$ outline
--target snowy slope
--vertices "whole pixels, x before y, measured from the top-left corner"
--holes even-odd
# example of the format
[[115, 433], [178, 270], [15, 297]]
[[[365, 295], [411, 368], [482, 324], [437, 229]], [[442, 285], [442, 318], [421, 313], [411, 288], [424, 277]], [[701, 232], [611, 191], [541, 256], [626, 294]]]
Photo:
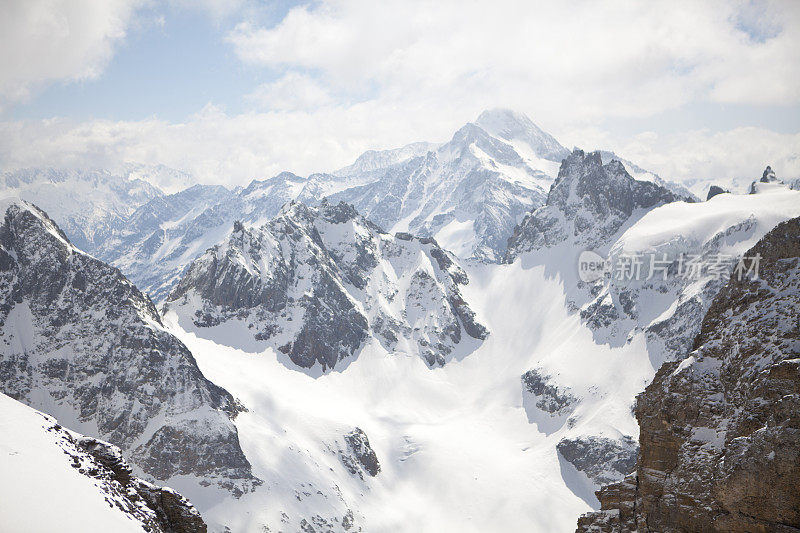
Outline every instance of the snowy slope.
[[[390, 353], [377, 341], [370, 342], [356, 359], [342, 371], [314, 377], [281, 364], [279, 353], [269, 348], [256, 356], [181, 330], [176, 314], [168, 313], [165, 319], [173, 324], [173, 331], [191, 348], [204, 374], [235, 393], [249, 410], [236, 418], [242, 445], [256, 475], [266, 480], [265, 485], [240, 499], [206, 507], [203, 493], [177, 486], [197, 504], [212, 527], [230, 526], [233, 531], [256, 531], [263, 526], [293, 530], [316, 515], [335, 524], [351, 509], [358, 525], [369, 531], [551, 531], [568, 529], [580, 513], [590, 509], [592, 483], [558, 458], [555, 445], [566, 435], [603, 434], [612, 437], [637, 434], [629, 406], [654, 371], [639, 344], [614, 349], [595, 345], [591, 333], [563, 305], [563, 288], [558, 281], [546, 277], [543, 269], [525, 269], [518, 265], [483, 265], [470, 272], [471, 283], [465, 288], [465, 298], [487, 314], [486, 326], [492, 333], [474, 352], [455, 358], [442, 368], [431, 369], [415, 354]], [[544, 432], [532, 420], [541, 415], [525, 411], [521, 374], [535, 366], [567, 383], [584, 399], [572, 416], [577, 422]], [[382, 468], [373, 479], [350, 474], [338, 456], [336, 440], [356, 426], [365, 430]], [[617, 376], [624, 373], [627, 379], [621, 384]]]
[[200, 516], [190, 503], [170, 489], [164, 489], [135, 478], [115, 447], [83, 436], [65, 429], [53, 418], [0, 394], [0, 510], [0, 530], [18, 533], [52, 531], [83, 533], [87, 531], [140, 532], [165, 532], [179, 530], [201, 530], [204, 525]]
[[[445, 367], [429, 369], [412, 351], [392, 352], [371, 334], [358, 357], [338, 371], [323, 374], [298, 372], [274, 347], [237, 347], [223, 329], [186, 327], [185, 315], [168, 309], [165, 320], [194, 353], [203, 372], [236, 394], [249, 409], [236, 420], [244, 451], [266, 485], [236, 502], [200, 506], [213, 526], [252, 531], [264, 526], [300, 528], [304, 521], [342, 531], [345, 515], [363, 529], [412, 531], [571, 530], [579, 514], [599, 505], [593, 493], [602, 484], [621, 479], [633, 469], [638, 429], [631, 410], [635, 397], [652, 378], [661, 361], [671, 356], [663, 346], [667, 341], [692, 342], [694, 323], [717, 288], [705, 277], [694, 283], [634, 285], [603, 278], [593, 285], [578, 283], [577, 256], [587, 242], [604, 254], [700, 249], [706, 253], [739, 254], [780, 221], [800, 213], [798, 193], [781, 186], [753, 195], [722, 195], [704, 203], [668, 202], [676, 196], [655, 184], [636, 185], [620, 166], [611, 165], [600, 173], [575, 173], [600, 179], [568, 190], [576, 196], [560, 205], [559, 225], [595, 215], [598, 232], [575, 235], [574, 226], [551, 233], [547, 247], [522, 251], [511, 265], [469, 264], [465, 270], [471, 282], [461, 292], [492, 335], [475, 348], [458, 353]], [[358, 426], [365, 432], [382, 470], [374, 477], [352, 474], [342, 459], [343, 436]], [[584, 313], [604, 290], [617, 314], [607, 311], [608, 324], [600, 328], [592, 321], [603, 313]], [[636, 312], [628, 316], [619, 293], [630, 293]], [[649, 327], [675, 316], [674, 329]], [[205, 494], [182, 487], [195, 501], [204, 502]], [[627, 204], [605, 203], [601, 198], [626, 198]], [[697, 297], [698, 307], [679, 305]]]
[[[672, 203], [651, 211], [619, 237], [609, 249], [609, 256], [614, 263], [626, 256], [644, 257], [642, 280], [619, 280], [614, 275], [589, 285], [594, 297], [582, 307], [582, 316], [594, 326], [599, 341], [614, 343], [626, 342], [633, 332], [643, 330], [647, 335], [649, 353], [655, 364], [681, 357], [690, 347], [699, 327], [698, 316], [702, 316], [745, 252], [778, 223], [800, 214], [800, 194], [782, 185], [760, 193], [749, 195], [721, 194], [704, 203]], [[649, 279], [650, 261], [668, 259], [670, 272], [664, 280], [661, 272]], [[681, 253], [684, 259], [684, 276], [677, 275]], [[698, 272], [690, 272], [689, 260], [698, 264]]]

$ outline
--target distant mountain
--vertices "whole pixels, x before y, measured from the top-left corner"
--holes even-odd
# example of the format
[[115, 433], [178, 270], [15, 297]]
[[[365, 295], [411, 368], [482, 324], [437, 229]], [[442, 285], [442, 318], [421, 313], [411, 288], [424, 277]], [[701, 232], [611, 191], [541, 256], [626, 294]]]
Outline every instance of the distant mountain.
[[0, 190], [5, 195], [13, 194], [25, 200], [34, 202], [52, 216], [69, 236], [76, 246], [91, 253], [115, 232], [125, 226], [127, 218], [141, 205], [164, 194], [160, 190], [144, 180], [100, 170], [69, 170], [44, 168], [40, 169], [27, 169], [0, 172]]
[[682, 184], [662, 179], [659, 175], [647, 170], [632, 162], [619, 156], [613, 152], [604, 150], [599, 150], [602, 160], [608, 162], [616, 160], [622, 163], [628, 173], [635, 179], [641, 181], [649, 181], [654, 183], [669, 190], [679, 197], [689, 200], [700, 201], [700, 197], [692, 192]]
[[349, 187], [331, 195], [332, 200], [345, 200], [366, 217], [389, 231], [406, 231], [417, 235], [436, 238], [440, 244], [460, 257], [494, 261], [501, 259], [506, 247], [506, 240], [525, 213], [542, 204], [562, 157], [569, 152], [524, 116], [507, 110], [494, 110], [482, 113], [476, 122], [468, 124], [455, 133], [451, 140], [435, 149], [384, 167], [370, 166], [371, 170], [362, 172], [340, 171], [338, 177], [364, 184]]
[[363, 174], [376, 170], [384, 169], [388, 167], [415, 157], [424, 156], [429, 152], [434, 151], [440, 146], [439, 144], [424, 142], [416, 142], [397, 149], [379, 150], [369, 150], [360, 155], [353, 164], [330, 173], [338, 177], [344, 177]]
[[[345, 200], [378, 226], [390, 232], [405, 231], [424, 237], [432, 237], [459, 257], [498, 261], [505, 251], [507, 238], [526, 213], [542, 204], [562, 157], [570, 153], [523, 115], [505, 109], [483, 112], [475, 123], [464, 125], [447, 144], [416, 143], [397, 149], [365, 152], [352, 165], [327, 174], [312, 174], [306, 179], [288, 172], [263, 180], [255, 180], [247, 187], [230, 190], [221, 186], [195, 185], [174, 194], [165, 194], [143, 181], [186, 183], [188, 176], [166, 167], [129, 166], [125, 175], [65, 173], [66, 177], [48, 178], [50, 173], [60, 176], [61, 171], [31, 171], [27, 177], [31, 198], [44, 204], [79, 247], [120, 268], [129, 278], [158, 302], [164, 300], [188, 264], [223, 238], [236, 219], [249, 226], [259, 226], [275, 216], [286, 201], [297, 200], [312, 206], [329, 196], [332, 202]], [[108, 193], [98, 195], [93, 185], [58, 189], [49, 183], [54, 180], [95, 183]], [[17, 184], [18, 178], [9, 178], [9, 186]]]
[[199, 335], [251, 351], [264, 351], [269, 345], [286, 354], [294, 364], [304, 368], [319, 366], [323, 372], [340, 366], [340, 362], [356, 354], [365, 342], [374, 336], [388, 350], [421, 355], [430, 366], [443, 365], [466, 339], [483, 340], [488, 334], [461, 295], [459, 286], [468, 284], [468, 278], [454, 258], [430, 239], [417, 239], [408, 234], [390, 235], [356, 213], [350, 205], [323, 203], [316, 208], [297, 203], [287, 205], [277, 217], [261, 227], [249, 229], [237, 222], [230, 236], [192, 263], [168, 299], [166, 312], [176, 312], [185, 328], [196, 330]]
[[141, 470], [161, 482], [177, 476], [192, 476], [223, 487], [238, 495], [250, 489], [255, 481], [240, 446], [237, 431], [232, 421], [240, 409], [229, 393], [205, 379], [190, 352], [179, 340], [164, 330], [156, 307], [117, 270], [75, 248], [52, 220], [42, 210], [22, 201], [5, 199], [0, 206], [5, 215], [0, 230], [0, 347], [0, 392], [55, 416], [71, 428], [109, 441], [122, 448]]
[[[50, 173], [60, 176], [62, 171], [30, 171], [26, 178], [31, 196], [44, 205], [79, 247], [120, 268], [130, 279], [157, 301], [162, 303], [189, 263], [223, 238], [236, 219], [249, 226], [259, 226], [276, 215], [284, 203], [295, 200], [314, 206], [327, 196], [332, 202], [345, 201], [384, 230], [435, 238], [440, 245], [462, 259], [499, 262], [505, 254], [508, 239], [527, 213], [543, 205], [561, 162], [570, 152], [523, 114], [503, 109], [483, 111], [476, 121], [463, 126], [446, 144], [416, 143], [396, 149], [365, 152], [351, 165], [330, 173], [312, 174], [306, 179], [287, 172], [264, 180], [254, 180], [248, 187], [231, 190], [220, 186], [197, 185], [167, 196], [144, 181], [185, 183], [191, 177], [169, 168], [129, 165], [124, 176], [66, 173], [64, 177], [48, 177]], [[636, 177], [669, 188], [675, 195], [689, 197], [690, 192], [608, 152]], [[84, 194], [86, 186], [70, 186], [67, 193], [51, 185], [53, 180], [99, 183], [104, 194]], [[9, 183], [15, 185], [23, 174], [16, 173]], [[69, 194], [82, 196], [71, 201]]]
[[0, 522], [6, 531], [58, 531], [68, 533], [83, 533], [90, 523], [93, 530], [121, 532], [184, 533], [204, 533], [208, 528], [193, 505], [172, 489], [157, 486], [136, 477], [118, 448], [108, 443], [78, 434], [63, 427], [53, 418], [0, 394], [0, 449], [4, 452], [0, 464]]
[[104, 243], [96, 252], [97, 256], [121, 269], [158, 302], [166, 297], [187, 265], [207, 249], [216, 244], [228, 234], [235, 219], [251, 225], [260, 225], [276, 215], [284, 204], [297, 196], [305, 183], [303, 179], [288, 172], [266, 180], [255, 180], [246, 188], [240, 188], [232, 191], [221, 186], [198, 185], [177, 193], [153, 199], [130, 215], [128, 223]]
[[558, 163], [569, 155], [569, 151], [564, 147], [552, 136], [542, 130], [525, 115], [508, 109], [497, 108], [482, 112], [476, 121], [477, 125], [493, 136], [509, 143], [524, 157], [530, 160], [538, 159]]

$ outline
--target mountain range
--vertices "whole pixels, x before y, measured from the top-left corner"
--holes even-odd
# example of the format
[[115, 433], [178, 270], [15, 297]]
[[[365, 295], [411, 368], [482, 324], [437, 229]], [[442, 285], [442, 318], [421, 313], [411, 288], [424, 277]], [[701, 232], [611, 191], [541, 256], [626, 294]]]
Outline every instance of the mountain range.
[[[43, 491], [51, 518], [81, 505], [82, 523], [72, 512], [61, 530], [78, 532], [88, 520], [107, 531], [562, 531], [673, 531], [790, 530], [797, 522], [797, 346], [800, 193], [768, 168], [746, 191], [699, 196], [607, 151], [567, 150], [521, 113], [490, 109], [441, 144], [417, 143], [393, 150], [366, 152], [347, 168], [303, 178], [287, 172], [236, 189], [198, 184], [168, 195], [147, 181], [170, 170], [130, 167], [122, 176], [102, 171], [30, 170], [4, 172], [0, 210], [0, 407], [4, 412], [0, 465], [0, 482], [0, 526], [30, 523], [33, 512], [24, 495]], [[602, 267], [586, 277], [587, 256]]]

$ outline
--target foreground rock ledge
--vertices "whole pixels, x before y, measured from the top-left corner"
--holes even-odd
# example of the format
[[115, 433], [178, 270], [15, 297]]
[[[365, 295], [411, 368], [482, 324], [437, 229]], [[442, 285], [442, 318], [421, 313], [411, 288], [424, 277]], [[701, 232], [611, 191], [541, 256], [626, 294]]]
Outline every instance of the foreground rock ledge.
[[637, 401], [636, 415], [640, 426], [640, 449], [636, 472], [622, 481], [597, 491], [602, 510], [579, 518], [577, 532], [635, 531], [644, 532], [713, 531], [800, 532], [800, 266], [800, 217], [779, 224], [745, 255], [762, 257], [759, 279], [733, 277], [715, 299], [705, 317], [693, 350], [684, 360], [664, 364]]

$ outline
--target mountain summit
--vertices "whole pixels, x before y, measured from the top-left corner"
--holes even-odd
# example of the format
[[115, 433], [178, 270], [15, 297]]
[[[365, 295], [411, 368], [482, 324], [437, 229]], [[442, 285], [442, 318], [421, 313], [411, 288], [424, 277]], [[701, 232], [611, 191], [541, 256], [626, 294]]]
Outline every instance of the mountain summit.
[[481, 113], [475, 123], [491, 135], [507, 141], [521, 141], [528, 145], [538, 157], [558, 163], [569, 155], [569, 150], [564, 147], [551, 135], [542, 130], [525, 115], [509, 109], [495, 108]]

